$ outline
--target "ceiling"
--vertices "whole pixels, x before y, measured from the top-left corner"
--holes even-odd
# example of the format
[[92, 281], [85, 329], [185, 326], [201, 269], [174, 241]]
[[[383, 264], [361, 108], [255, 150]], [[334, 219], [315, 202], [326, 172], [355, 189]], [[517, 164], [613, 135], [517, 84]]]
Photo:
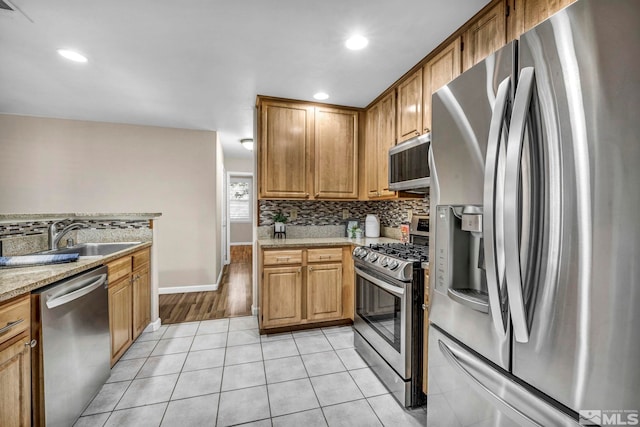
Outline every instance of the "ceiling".
[[[400, 1], [378, 0], [335, 0], [313, 1], [287, 0], [177, 0], [93, 1], [8, 0], [19, 10], [0, 14], [0, 113], [14, 114], [218, 131], [226, 157], [251, 157], [238, 140], [252, 136], [256, 94], [305, 100], [311, 100], [314, 93], [322, 90], [330, 95], [326, 103], [364, 107], [479, 10], [489, 0], [416, 0]], [[344, 48], [344, 41], [356, 32], [369, 38], [369, 46], [360, 52]], [[74, 48], [89, 58], [85, 65], [71, 62], [57, 55], [57, 48]]]

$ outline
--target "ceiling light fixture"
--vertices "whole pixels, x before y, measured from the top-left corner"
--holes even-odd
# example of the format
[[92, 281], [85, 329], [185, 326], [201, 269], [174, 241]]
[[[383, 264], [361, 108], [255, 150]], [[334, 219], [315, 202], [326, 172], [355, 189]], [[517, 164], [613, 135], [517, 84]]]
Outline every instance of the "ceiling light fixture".
[[244, 148], [250, 151], [253, 151], [254, 143], [253, 139], [251, 138], [244, 138], [246, 139], [241, 139], [240, 142]]
[[83, 55], [75, 51], [66, 49], [58, 49], [57, 52], [62, 56], [65, 58], [75, 62], [85, 63], [89, 60]]
[[325, 100], [329, 98], [329, 96], [327, 93], [321, 92], [319, 92], [313, 95], [313, 97], [317, 100]]
[[360, 35], [354, 35], [345, 42], [345, 46], [349, 49], [354, 50], [359, 50], [365, 48], [368, 44], [369, 43], [368, 39]]

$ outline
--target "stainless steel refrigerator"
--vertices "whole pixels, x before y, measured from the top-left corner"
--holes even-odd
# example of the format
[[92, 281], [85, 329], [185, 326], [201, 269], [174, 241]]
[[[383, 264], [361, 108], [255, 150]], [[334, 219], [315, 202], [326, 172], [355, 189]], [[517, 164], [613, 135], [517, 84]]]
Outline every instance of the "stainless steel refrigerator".
[[637, 425], [640, 406], [640, 54], [640, 0], [579, 0], [466, 72], [434, 94], [431, 169], [431, 295], [428, 361], [428, 426], [493, 426], [607, 424]]

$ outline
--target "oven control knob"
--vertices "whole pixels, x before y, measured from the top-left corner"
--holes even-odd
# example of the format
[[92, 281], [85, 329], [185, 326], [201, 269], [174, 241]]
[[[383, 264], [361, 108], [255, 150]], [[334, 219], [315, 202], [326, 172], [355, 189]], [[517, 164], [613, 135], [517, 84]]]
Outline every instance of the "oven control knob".
[[362, 259], [363, 259], [367, 256], [368, 252], [366, 249], [361, 247], [360, 249], [360, 253], [357, 255]]
[[398, 261], [394, 260], [393, 260], [389, 263], [388, 268], [394, 271], [399, 265]]
[[389, 258], [387, 257], [383, 257], [380, 262], [380, 265], [384, 267], [387, 267], [389, 263]]
[[370, 262], [374, 262], [378, 259], [379, 255], [374, 252], [371, 252], [368, 257], [368, 259]]

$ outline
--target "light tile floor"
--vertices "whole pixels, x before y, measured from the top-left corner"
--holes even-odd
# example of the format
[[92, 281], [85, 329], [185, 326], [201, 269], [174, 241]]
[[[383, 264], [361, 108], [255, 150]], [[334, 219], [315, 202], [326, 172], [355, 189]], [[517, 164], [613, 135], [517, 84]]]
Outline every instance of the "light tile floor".
[[158, 331], [142, 334], [112, 370], [111, 376], [77, 422], [75, 426], [136, 426], [223, 426], [240, 425], [263, 426], [367, 426], [426, 426], [426, 412], [423, 408], [407, 411], [397, 403], [353, 348], [353, 331], [351, 327], [335, 327], [272, 335], [259, 335], [256, 317], [233, 318], [162, 326]]

